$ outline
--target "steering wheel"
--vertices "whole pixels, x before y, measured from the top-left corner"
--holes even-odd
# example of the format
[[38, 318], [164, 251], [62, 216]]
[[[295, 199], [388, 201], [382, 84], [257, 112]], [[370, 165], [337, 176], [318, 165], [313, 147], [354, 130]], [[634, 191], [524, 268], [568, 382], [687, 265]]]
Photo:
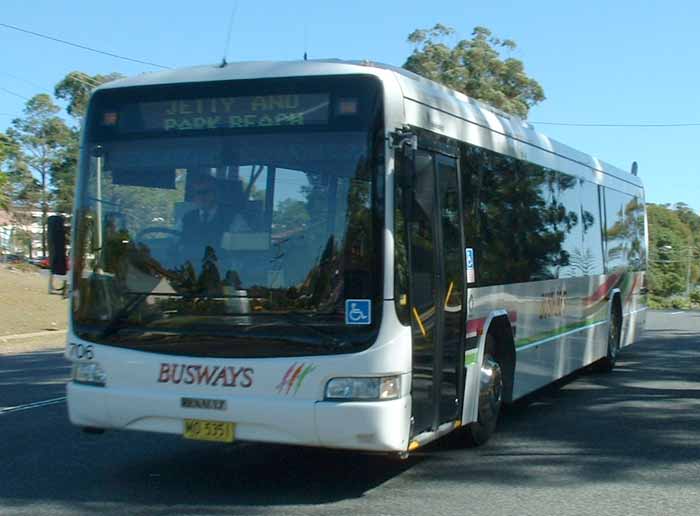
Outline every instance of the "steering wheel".
[[[158, 246], [154, 247], [155, 241], [145, 238], [147, 235], [155, 233], [164, 233], [176, 239], [181, 236], [182, 232], [167, 227], [159, 226], [150, 226], [139, 231], [134, 238], [135, 242], [145, 246], [148, 251], [148, 258], [140, 261], [141, 267], [147, 267], [157, 272], [163, 276], [167, 276], [167, 265], [159, 263], [168, 253], [164, 253], [162, 249], [158, 250]], [[162, 242], [169, 248], [174, 247], [175, 243], [168, 243], [168, 239], [162, 239]], [[154, 256], [150, 256], [152, 251], [157, 251]]]

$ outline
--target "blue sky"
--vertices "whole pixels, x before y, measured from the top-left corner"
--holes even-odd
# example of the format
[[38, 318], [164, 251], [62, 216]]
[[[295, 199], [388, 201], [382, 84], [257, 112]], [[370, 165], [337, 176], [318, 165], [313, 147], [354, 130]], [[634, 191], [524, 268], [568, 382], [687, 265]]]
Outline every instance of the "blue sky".
[[[2, 0], [0, 21], [126, 56], [171, 66], [183, 66], [221, 61], [230, 12], [237, 5], [228, 61], [301, 59], [306, 45], [310, 58], [331, 57], [372, 60], [401, 65], [412, 50], [405, 37], [415, 28], [428, 28], [438, 21], [456, 28], [458, 38], [469, 36], [474, 25], [488, 26], [497, 36], [515, 40], [519, 47], [511, 54], [524, 62], [528, 73], [543, 85], [547, 100], [531, 110], [529, 118], [545, 134], [627, 170], [635, 159], [647, 189], [647, 201], [661, 203], [684, 202], [700, 211], [700, 167], [695, 155], [700, 137], [700, 126], [671, 128], [585, 128], [540, 125], [536, 122], [619, 123], [661, 123], [700, 122], [699, 68], [700, 44], [697, 34], [700, 2], [668, 0], [664, 2], [592, 0], [586, 2], [536, 1], [440, 1], [422, 2], [386, 0], [323, 1], [203, 0], [196, 2], [119, 0], [58, 2], [45, 0]], [[27, 97], [52, 88], [68, 71], [79, 70], [91, 74], [117, 71], [130, 76], [152, 68], [76, 49], [0, 27], [2, 66], [0, 70], [0, 130], [5, 129], [13, 117], [21, 113], [24, 100], [4, 90]]]

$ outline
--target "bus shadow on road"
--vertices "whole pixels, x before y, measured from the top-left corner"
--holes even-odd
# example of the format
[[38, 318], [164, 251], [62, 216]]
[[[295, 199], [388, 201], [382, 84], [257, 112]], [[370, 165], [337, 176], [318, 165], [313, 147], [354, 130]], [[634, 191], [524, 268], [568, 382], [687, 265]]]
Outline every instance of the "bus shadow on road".
[[[3, 508], [24, 507], [28, 504], [49, 500], [54, 504], [64, 504], [74, 510], [88, 509], [96, 503], [108, 505], [99, 511], [105, 514], [129, 514], [129, 507], [154, 508], [149, 514], [185, 513], [190, 514], [231, 514], [231, 507], [239, 506], [242, 514], [253, 514], [271, 506], [321, 505], [358, 498], [421, 462], [423, 458], [415, 457], [404, 460], [387, 456], [289, 446], [252, 443], [240, 443], [226, 446], [186, 441], [176, 436], [125, 432], [108, 432], [102, 435], [83, 434], [77, 428], [69, 427], [51, 446], [54, 454], [64, 453], [60, 461], [60, 476], [53, 468], [33, 477], [31, 482], [3, 476], [8, 482], [0, 482], [0, 496]], [[38, 464], [29, 468], [35, 471]]]
[[161, 456], [157, 459], [130, 463], [117, 473], [119, 485], [132, 485], [127, 497], [133, 501], [134, 490], [137, 486], [143, 502], [158, 500], [167, 493], [168, 503], [181, 505], [206, 503], [214, 505], [227, 504], [254, 506], [323, 504], [362, 497], [368, 492], [414, 466], [422, 458], [412, 458], [403, 461], [384, 455], [376, 455], [290, 446], [246, 443], [224, 447], [195, 444], [168, 457]]

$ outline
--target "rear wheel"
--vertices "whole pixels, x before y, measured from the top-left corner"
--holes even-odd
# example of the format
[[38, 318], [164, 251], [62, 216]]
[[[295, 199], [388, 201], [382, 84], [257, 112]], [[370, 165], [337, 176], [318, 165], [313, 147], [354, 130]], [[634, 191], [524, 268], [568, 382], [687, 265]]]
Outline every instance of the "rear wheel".
[[607, 355], [597, 363], [595, 369], [600, 372], [611, 372], [615, 366], [620, 347], [621, 325], [621, 316], [618, 307], [613, 305], [609, 325], [607, 351]]
[[480, 383], [477, 421], [466, 426], [464, 432], [468, 446], [479, 446], [488, 441], [495, 431], [502, 404], [503, 394], [503, 379], [501, 366], [495, 356], [495, 340], [491, 335], [487, 335], [485, 352], [480, 371]]

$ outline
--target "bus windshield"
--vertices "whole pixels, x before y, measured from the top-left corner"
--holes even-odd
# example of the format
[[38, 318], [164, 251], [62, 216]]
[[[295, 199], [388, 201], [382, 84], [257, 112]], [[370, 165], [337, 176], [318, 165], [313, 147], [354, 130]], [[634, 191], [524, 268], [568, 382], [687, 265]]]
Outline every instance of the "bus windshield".
[[[79, 337], [96, 342], [156, 352], [197, 356], [285, 356], [354, 352], [369, 346], [377, 333], [381, 294], [381, 197], [377, 177], [382, 173], [381, 144], [381, 110], [377, 85], [367, 78], [347, 81], [317, 80], [312, 83], [243, 81], [222, 86], [186, 86], [125, 92], [108, 90], [96, 95], [90, 106], [74, 229], [73, 326]], [[362, 300], [363, 311], [348, 319], [346, 313], [347, 300]]]

